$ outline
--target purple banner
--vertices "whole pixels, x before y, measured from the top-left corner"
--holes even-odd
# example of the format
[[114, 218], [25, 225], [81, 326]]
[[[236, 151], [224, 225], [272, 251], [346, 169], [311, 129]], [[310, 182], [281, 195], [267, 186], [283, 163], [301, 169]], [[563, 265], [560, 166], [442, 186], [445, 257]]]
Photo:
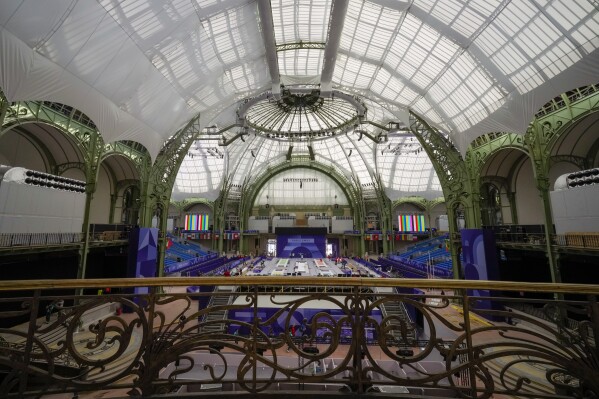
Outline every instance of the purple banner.
[[[129, 241], [128, 266], [127, 277], [143, 278], [146, 277], [156, 277], [157, 266], [158, 228], [142, 228], [136, 227], [130, 232]], [[143, 294], [148, 293], [148, 287], [136, 287], [132, 292], [136, 294]]]
[[[495, 237], [494, 231], [485, 229], [462, 229], [461, 232], [463, 263], [464, 277], [467, 280], [499, 280], [499, 275]], [[499, 310], [503, 308], [500, 305], [488, 300], [479, 300], [474, 303], [475, 309]], [[494, 296], [496, 295], [488, 290], [468, 290], [468, 295], [473, 296]]]

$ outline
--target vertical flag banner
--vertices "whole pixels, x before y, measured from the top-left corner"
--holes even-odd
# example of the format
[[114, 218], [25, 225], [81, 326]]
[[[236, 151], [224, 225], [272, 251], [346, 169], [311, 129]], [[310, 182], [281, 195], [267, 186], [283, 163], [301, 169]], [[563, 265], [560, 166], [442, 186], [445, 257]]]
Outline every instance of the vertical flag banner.
[[209, 229], [209, 214], [186, 214], [185, 217], [185, 230], [192, 231], [203, 231]]
[[400, 232], [424, 232], [426, 227], [425, 226], [425, 219], [424, 215], [418, 215], [400, 214], [398, 217], [398, 226]]

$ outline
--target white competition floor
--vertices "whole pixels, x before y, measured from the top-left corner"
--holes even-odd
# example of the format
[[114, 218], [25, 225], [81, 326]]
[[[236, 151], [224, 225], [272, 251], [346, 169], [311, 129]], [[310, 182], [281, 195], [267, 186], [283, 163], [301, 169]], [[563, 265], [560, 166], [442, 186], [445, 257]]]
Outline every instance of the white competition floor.
[[321, 276], [334, 277], [340, 274], [346, 274], [349, 269], [354, 275], [356, 273], [367, 276], [378, 277], [377, 273], [357, 263], [350, 259], [346, 259], [347, 264], [344, 269], [341, 263], [335, 264], [334, 260], [330, 260], [326, 258], [272, 258], [274, 259], [264, 261], [264, 269], [258, 265], [252, 270], [248, 271], [247, 275], [286, 276]]

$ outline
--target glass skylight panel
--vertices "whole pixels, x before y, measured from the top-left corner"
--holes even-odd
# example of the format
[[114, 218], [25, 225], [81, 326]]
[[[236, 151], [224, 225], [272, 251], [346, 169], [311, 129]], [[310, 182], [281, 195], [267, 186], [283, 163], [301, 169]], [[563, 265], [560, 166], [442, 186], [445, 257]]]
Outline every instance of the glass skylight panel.
[[289, 50], [277, 52], [279, 69], [282, 75], [303, 76], [311, 76], [320, 75], [321, 71], [322, 71], [324, 50], [316, 49], [299, 49], [295, 50]]
[[495, 9], [499, 6], [501, 0], [482, 0], [465, 2], [452, 0], [419, 0], [415, 2], [415, 6], [422, 8], [426, 12], [466, 37], [471, 37], [474, 33], [486, 20], [485, 16], [489, 15]]
[[369, 63], [358, 60], [354, 58], [339, 55], [337, 58], [337, 62], [335, 70], [335, 75], [334, 79], [344, 85], [363, 89], [367, 88], [375, 72], [377, 67]]
[[182, 163], [175, 180], [175, 190], [181, 193], [201, 195], [209, 191], [218, 189], [222, 179], [225, 165], [224, 152], [224, 148], [218, 146], [218, 140], [210, 140], [206, 141], [197, 141], [191, 148]]
[[470, 0], [468, 3], [468, 7], [470, 7], [473, 11], [482, 15], [490, 15], [494, 11], [502, 4], [503, 0]]
[[409, 14], [405, 18], [400, 30], [391, 47], [390, 52], [396, 54], [396, 59], [400, 60], [397, 65], [389, 65], [395, 70], [399, 71], [405, 78], [410, 80], [418, 86], [424, 88], [441, 72], [444, 66], [452, 57], [458, 49], [456, 45], [443, 37], [437, 32]]
[[378, 168], [383, 184], [387, 188], [387, 192], [391, 200], [398, 198], [403, 195], [424, 195], [429, 199], [437, 197], [442, 195], [441, 187], [431, 162], [424, 150], [422, 149], [415, 138], [399, 138], [395, 139], [391, 139], [388, 146], [397, 151], [386, 150], [378, 158]]
[[299, 43], [300, 41], [309, 42], [324, 43], [327, 37], [331, 6], [331, 0], [272, 0], [271, 4], [273, 20], [275, 40], [277, 44]]
[[382, 59], [386, 56], [385, 51], [394, 35], [401, 17], [401, 13], [395, 10], [384, 8], [378, 5], [368, 2], [350, 1], [340, 44], [341, 48], [356, 54], [363, 54], [366, 58], [376, 60]]
[[268, 203], [275, 206], [294, 205], [331, 205], [336, 203], [343, 205], [348, 204], [347, 199], [337, 182], [328, 176], [315, 170], [301, 168], [285, 171], [275, 176], [265, 184], [258, 194], [255, 203], [257, 205], [264, 205]]
[[351, 170], [348, 159], [349, 149], [348, 141], [346, 136], [339, 136], [338, 138], [318, 141], [313, 142], [312, 144], [317, 160], [327, 165], [331, 165], [336, 164], [340, 170], [342, 170], [344, 174], [351, 174]]
[[396, 120], [395, 116], [385, 108], [377, 101], [374, 101], [366, 98], [362, 100], [367, 108], [367, 120], [377, 121], [380, 123], [384, 124], [391, 120]]
[[254, 52], [263, 51], [263, 44], [261, 40], [256, 39], [259, 33], [256, 8], [254, 4], [250, 4], [239, 8], [227, 10], [223, 13], [215, 15], [201, 22], [210, 39], [213, 43], [217, 52], [217, 57], [225, 64], [244, 59], [249, 54], [255, 58]]
[[[383, 180], [383, 184], [389, 189], [387, 192], [391, 191], [397, 195], [391, 196], [391, 201], [403, 195], [424, 195], [430, 199], [436, 197], [443, 195], [439, 181], [434, 169], [429, 159], [423, 149], [417, 153], [405, 153], [396, 155], [392, 153], [384, 154], [385, 163], [391, 167], [384, 167], [385, 171], [381, 171], [381, 176]], [[389, 164], [388, 160], [392, 160]]]
[[421, 97], [413, 106], [414, 110], [420, 115], [424, 116], [426, 119], [439, 126], [444, 126], [446, 127], [443, 120], [436, 110], [432, 106], [425, 97]]

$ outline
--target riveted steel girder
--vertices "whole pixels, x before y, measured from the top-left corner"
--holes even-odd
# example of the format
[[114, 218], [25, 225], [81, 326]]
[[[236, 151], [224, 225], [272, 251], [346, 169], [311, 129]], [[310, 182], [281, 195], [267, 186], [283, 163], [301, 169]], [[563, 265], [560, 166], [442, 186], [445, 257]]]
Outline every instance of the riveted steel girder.
[[445, 137], [436, 129], [431, 126], [421, 118], [410, 111], [410, 129], [429, 156], [440, 181], [448, 209], [453, 209], [459, 204], [463, 205], [466, 212], [466, 226], [471, 227], [476, 227], [480, 225], [480, 216], [477, 191], [473, 188], [470, 174], [465, 162], [457, 149], [450, 140]]
[[[168, 208], [172, 191], [176, 176], [181, 164], [193, 143], [201, 135], [200, 114], [192, 119], [167, 142], [160, 151], [153, 165], [146, 161], [141, 175], [142, 185], [140, 220], [140, 226], [150, 226], [154, 215], [159, 213], [159, 227], [161, 231], [165, 232], [168, 215]], [[166, 241], [163, 237], [159, 242], [158, 276], [163, 276], [164, 256]]]
[[332, 79], [334, 70], [341, 37], [347, 11], [349, 0], [334, 0], [331, 7], [332, 7], [330, 15], [328, 35], [323, 57], [323, 67], [321, 75], [321, 95], [326, 97], [329, 96], [332, 90]]

